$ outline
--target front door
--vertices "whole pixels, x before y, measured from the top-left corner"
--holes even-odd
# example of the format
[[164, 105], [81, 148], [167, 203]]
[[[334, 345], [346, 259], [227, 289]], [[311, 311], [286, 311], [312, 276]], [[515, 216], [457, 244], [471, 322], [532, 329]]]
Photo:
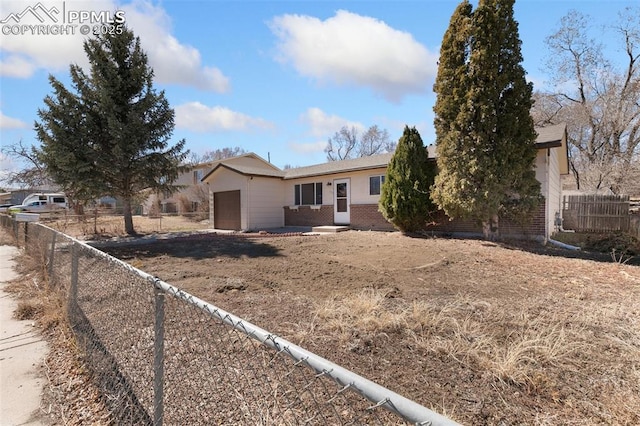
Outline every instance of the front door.
[[348, 179], [333, 180], [334, 194], [334, 223], [337, 225], [346, 225], [350, 224], [350, 180]]

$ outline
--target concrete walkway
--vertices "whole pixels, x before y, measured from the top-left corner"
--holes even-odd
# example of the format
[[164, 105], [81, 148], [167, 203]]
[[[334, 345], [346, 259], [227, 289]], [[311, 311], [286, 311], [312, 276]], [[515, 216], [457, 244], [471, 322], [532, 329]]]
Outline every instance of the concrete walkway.
[[33, 321], [19, 321], [13, 318], [13, 314], [18, 305], [17, 299], [3, 290], [7, 282], [18, 276], [13, 269], [15, 263], [12, 259], [19, 253], [15, 247], [0, 245], [0, 426], [8, 426], [29, 425], [33, 426], [46, 424], [38, 420], [43, 387], [47, 380], [39, 372], [48, 349], [47, 344], [40, 336], [38, 329], [34, 327]]

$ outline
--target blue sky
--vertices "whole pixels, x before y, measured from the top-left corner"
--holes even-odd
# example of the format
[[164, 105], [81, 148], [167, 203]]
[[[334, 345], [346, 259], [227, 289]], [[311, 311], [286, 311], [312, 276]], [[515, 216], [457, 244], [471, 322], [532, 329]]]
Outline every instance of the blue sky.
[[[239, 146], [279, 165], [302, 166], [324, 162], [326, 140], [344, 125], [365, 129], [374, 124], [389, 131], [392, 139], [398, 140], [405, 125], [416, 126], [426, 144], [433, 143], [433, 89], [439, 45], [458, 1], [361, 0], [357, 1], [134, 1], [0, 1], [0, 20], [41, 3], [46, 10], [83, 11], [123, 11], [127, 25], [139, 36], [155, 73], [155, 88], [164, 91], [177, 116], [173, 140], [186, 139], [188, 149], [198, 154], [219, 148]], [[75, 34], [56, 35], [8, 34], [16, 28], [4, 28], [0, 36], [0, 138], [3, 146], [22, 140], [26, 144], [38, 144], [32, 127], [45, 96], [51, 93], [49, 73], [67, 84], [69, 63], [87, 67], [78, 26]], [[559, 28], [560, 19], [574, 9], [591, 16], [593, 35], [612, 49], [617, 45], [602, 35], [603, 26], [616, 22], [617, 14], [627, 6], [639, 6], [639, 1], [584, 1], [518, 0], [514, 9], [523, 43], [524, 66], [537, 89], [544, 88], [550, 73], [545, 69], [546, 37]], [[10, 159], [0, 156], [0, 172], [22, 167]], [[37, 23], [29, 13], [19, 23]]]

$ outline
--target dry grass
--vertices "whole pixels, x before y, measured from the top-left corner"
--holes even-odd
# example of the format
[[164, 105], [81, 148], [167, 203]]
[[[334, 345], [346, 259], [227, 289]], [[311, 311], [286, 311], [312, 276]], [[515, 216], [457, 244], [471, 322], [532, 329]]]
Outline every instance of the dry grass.
[[[53, 217], [42, 222], [50, 227], [73, 237], [83, 239], [101, 237], [99, 238], [125, 236], [123, 216], [111, 215], [106, 215], [95, 217], [88, 215], [82, 217], [69, 215], [62, 217]], [[166, 232], [180, 232], [206, 229], [211, 227], [207, 221], [192, 219], [182, 216], [161, 216], [157, 217], [141, 216], [133, 216], [134, 229], [141, 235]]]
[[[88, 424], [97, 425], [111, 425], [108, 412], [101, 401], [96, 387], [92, 384], [89, 374], [82, 365], [82, 354], [78, 348], [66, 317], [66, 298], [63, 290], [50, 285], [44, 261], [21, 252], [16, 259], [16, 269], [19, 274], [18, 278], [8, 283], [4, 290], [18, 297], [18, 306], [14, 314], [17, 319], [33, 321], [48, 342], [50, 350], [46, 356], [44, 372], [47, 379], [39, 416], [43, 424], [80, 425]], [[0, 227], [0, 245], [15, 245], [15, 239], [5, 230]]]
[[388, 308], [385, 293], [369, 289], [365, 289], [353, 297], [344, 299], [331, 298], [323, 303], [316, 309], [315, 313], [325, 327], [338, 332], [345, 341], [350, 339], [354, 333], [363, 335], [372, 333], [376, 334], [398, 332], [403, 328], [404, 314]]
[[[17, 260], [17, 270], [20, 276], [5, 287], [6, 291], [15, 294], [19, 299], [18, 307], [14, 315], [18, 319], [25, 319], [34, 320], [44, 332], [49, 332], [54, 330], [65, 322], [65, 309], [66, 301], [64, 292], [51, 286], [47, 274], [46, 261], [42, 258], [36, 258], [22, 252]], [[39, 249], [37, 253], [43, 253]]]
[[[147, 253], [128, 253], [134, 265], [151, 272], [160, 266], [172, 284], [185, 285], [171, 278], [197, 281], [201, 292], [185, 289], [216, 304], [261, 325], [320, 354], [338, 357], [337, 363], [369, 377], [418, 401], [425, 395], [437, 395], [424, 404], [466, 424], [637, 424], [640, 407], [640, 314], [640, 276], [634, 266], [541, 256], [465, 241], [435, 240], [431, 241], [407, 240], [408, 247], [384, 252], [399, 254], [389, 262], [394, 268], [389, 268], [361, 255], [368, 249], [375, 255], [401, 237], [381, 234], [369, 241], [355, 234], [308, 239], [268, 240], [274, 246], [283, 243], [278, 256], [255, 257], [256, 243], [246, 244], [251, 255], [225, 256], [226, 243], [238, 249], [242, 242], [222, 240], [201, 241], [202, 252], [191, 252], [195, 242], [160, 246], [157, 259]], [[51, 371], [67, 370], [54, 386], [60, 394], [76, 388], [76, 378], [66, 379], [71, 372], [83, 378], [77, 354], [62, 331], [62, 346], [68, 345], [72, 361], [59, 365], [49, 364]], [[318, 270], [318, 265], [308, 266], [308, 253], [314, 252], [320, 265], [335, 261], [337, 250], [343, 249], [344, 271]], [[89, 390], [74, 394], [79, 412], [84, 404], [94, 408], [96, 398]], [[428, 249], [449, 260], [425, 264], [425, 255], [411, 263], [411, 253], [426, 253]], [[24, 284], [38, 290], [46, 287], [45, 281], [40, 279]], [[41, 315], [42, 305], [24, 308], [31, 315]], [[84, 418], [84, 423], [101, 424], [109, 418], [103, 412], [94, 423]], [[313, 308], [301, 312], [296, 302], [303, 301]], [[174, 260], [166, 255], [170, 247], [178, 254]], [[299, 294], [283, 288], [290, 281]], [[64, 416], [71, 418], [74, 414], [66, 410]], [[310, 280], [320, 276], [321, 284]], [[403, 382], [393, 382], [401, 374]], [[315, 291], [323, 297], [310, 297]], [[278, 314], [294, 311], [282, 318]], [[339, 277], [331, 288], [333, 276]]]
[[[640, 409], [640, 395], [632, 394], [632, 389], [640, 384], [640, 373], [636, 364], [629, 362], [634, 370], [631, 375], [625, 371], [623, 360], [637, 360], [639, 355], [640, 333], [625, 323], [614, 333], [600, 336], [594, 341], [593, 330], [588, 328], [596, 318], [603, 322], [615, 322], [618, 315], [607, 306], [594, 304], [579, 312], [540, 314], [528, 311], [509, 310], [481, 301], [474, 301], [458, 296], [449, 304], [439, 306], [423, 301], [407, 304], [387, 297], [384, 292], [368, 289], [349, 297], [338, 299], [333, 298], [317, 306], [313, 313], [322, 320], [313, 332], [337, 333], [343, 342], [364, 336], [380, 336], [391, 332], [405, 334], [405, 339], [420, 349], [454, 359], [465, 367], [474, 369], [482, 377], [493, 377], [505, 386], [515, 386], [529, 395], [546, 395], [559, 403], [563, 397], [556, 380], [548, 371], [552, 368], [579, 374], [576, 365], [583, 364], [582, 353], [592, 353], [602, 346], [614, 347], [619, 352], [620, 364], [613, 362], [608, 365], [611, 377], [618, 381], [607, 384], [609, 403], [603, 402], [602, 410], [609, 412], [614, 424], [624, 424], [629, 415]], [[600, 360], [594, 359], [592, 365], [601, 369]]]

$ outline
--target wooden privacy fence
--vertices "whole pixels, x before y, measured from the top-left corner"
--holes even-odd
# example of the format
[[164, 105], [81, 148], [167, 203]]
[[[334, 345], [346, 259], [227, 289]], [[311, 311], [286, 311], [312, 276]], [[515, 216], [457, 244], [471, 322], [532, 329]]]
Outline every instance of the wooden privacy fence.
[[629, 200], [629, 195], [577, 195], [575, 196], [563, 196], [563, 228], [580, 232], [595, 232], [628, 231], [630, 227]]
[[640, 217], [639, 213], [634, 215], [630, 215], [630, 225], [629, 230], [628, 232], [632, 235], [638, 238], [640, 238]]

